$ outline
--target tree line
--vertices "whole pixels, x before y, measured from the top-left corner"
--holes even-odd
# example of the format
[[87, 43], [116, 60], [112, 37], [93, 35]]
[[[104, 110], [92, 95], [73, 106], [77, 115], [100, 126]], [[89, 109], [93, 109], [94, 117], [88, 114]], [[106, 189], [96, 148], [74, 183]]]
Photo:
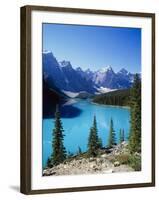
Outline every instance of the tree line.
[[130, 97], [131, 89], [123, 89], [125, 90], [120, 90], [114, 91], [107, 93], [98, 95], [93, 98], [93, 102], [96, 103], [108, 105], [114, 105], [125, 106], [129, 106], [130, 104]]
[[[134, 154], [136, 152], [141, 152], [141, 81], [138, 75], [136, 74], [134, 78], [133, 86], [132, 87], [130, 91], [130, 102], [129, 100], [130, 108], [130, 132], [128, 140], [128, 146], [131, 154]], [[52, 152], [51, 156], [48, 160], [48, 164], [47, 162], [48, 167], [50, 167], [62, 163], [67, 157], [66, 149], [65, 149], [63, 141], [64, 141], [64, 130], [62, 124], [58, 107], [56, 108], [55, 117], [55, 123], [54, 128], [52, 134]], [[96, 116], [94, 116], [92, 127], [91, 126], [88, 139], [88, 143], [87, 148], [88, 146], [87, 152], [89, 156], [97, 156], [98, 152], [99, 149], [103, 147], [101, 138], [99, 137], [98, 133]], [[111, 117], [110, 122], [110, 124], [108, 141], [107, 148], [111, 148], [115, 146], [117, 143], [113, 120]], [[124, 129], [120, 129], [119, 134], [119, 143], [121, 143], [125, 140], [125, 136]], [[82, 153], [80, 146], [79, 148], [79, 153]]]

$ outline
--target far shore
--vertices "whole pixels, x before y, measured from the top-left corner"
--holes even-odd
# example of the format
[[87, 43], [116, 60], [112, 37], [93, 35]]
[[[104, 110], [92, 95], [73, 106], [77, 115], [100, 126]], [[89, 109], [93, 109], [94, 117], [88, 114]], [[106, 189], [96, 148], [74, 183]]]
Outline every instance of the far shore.
[[92, 101], [91, 102], [92, 104], [104, 106], [109, 107], [107, 106], [111, 107], [115, 107], [124, 108], [130, 109], [130, 106], [125, 106], [113, 105], [109, 105], [96, 103]]

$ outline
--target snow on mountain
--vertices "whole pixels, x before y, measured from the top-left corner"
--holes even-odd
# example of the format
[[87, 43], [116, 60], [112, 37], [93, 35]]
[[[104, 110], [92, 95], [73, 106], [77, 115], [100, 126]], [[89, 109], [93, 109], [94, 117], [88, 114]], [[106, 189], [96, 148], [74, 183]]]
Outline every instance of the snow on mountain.
[[119, 74], [128, 75], [128, 71], [124, 68], [123, 68], [117, 73]]
[[64, 61], [59, 62], [60, 66], [63, 67], [67, 67], [72, 68], [72, 66], [70, 62], [71, 61], [62, 60]]
[[123, 89], [130, 88], [132, 84], [134, 76], [135, 75], [129, 72], [124, 68], [122, 68], [119, 72], [115, 73], [113, 69], [110, 65], [101, 69], [97, 71], [91, 71], [88, 67], [88, 69], [84, 71], [79, 67], [75, 68], [72, 66], [70, 61], [65, 61], [58, 62], [52, 52], [48, 51], [44, 51], [42, 55], [43, 57], [43, 75], [50, 87], [54, 88], [54, 87], [58, 88], [62, 91], [67, 92], [67, 95], [71, 97], [78, 95], [81, 92], [86, 92], [92, 94], [99, 93], [97, 92], [103, 93], [107, 92], [111, 90], [119, 89]]
[[113, 91], [117, 90], [116, 89], [112, 89], [103, 87], [99, 87], [101, 88], [98, 88], [98, 93], [107, 93]]
[[44, 78], [48, 80], [47, 81], [50, 87], [54, 87], [55, 86], [61, 90], [63, 90], [73, 92], [77, 93], [75, 92], [85, 91], [93, 94], [96, 90], [93, 85], [92, 81], [88, 80], [72, 67], [71, 63], [68, 61], [66, 61], [58, 62], [54, 56], [51, 52], [43, 53], [43, 70]]
[[43, 53], [44, 54], [48, 54], [52, 53], [52, 52], [48, 50], [44, 50]]
[[114, 79], [116, 76], [116, 75], [111, 66], [107, 66], [109, 67], [101, 68], [103, 69], [99, 70], [95, 73], [94, 72], [93, 80], [95, 83], [96, 84], [100, 87], [104, 87], [113, 89], [114, 87], [115, 89], [116, 85], [113, 85]]
[[103, 68], [98, 71], [100, 73], [114, 72], [111, 66], [109, 64], [108, 66]]
[[79, 93], [75, 92], [77, 93], [73, 92], [62, 90], [63, 93], [67, 95], [67, 96], [71, 98], [76, 98], [74, 97], [78, 96]]

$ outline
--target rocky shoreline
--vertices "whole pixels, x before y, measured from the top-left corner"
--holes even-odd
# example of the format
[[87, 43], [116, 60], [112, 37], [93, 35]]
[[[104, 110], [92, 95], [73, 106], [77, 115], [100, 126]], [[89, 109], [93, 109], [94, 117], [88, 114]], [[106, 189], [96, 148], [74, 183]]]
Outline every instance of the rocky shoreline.
[[129, 156], [129, 152], [127, 147], [128, 143], [126, 142], [120, 143], [122, 144], [117, 145], [110, 149], [106, 148], [104, 148], [100, 149], [97, 157], [87, 157], [86, 153], [84, 153], [68, 158], [62, 163], [58, 165], [51, 168], [45, 168], [43, 171], [43, 176], [58, 175], [71, 175], [88, 174], [92, 174], [101, 173], [106, 174], [108, 173], [131, 172], [135, 171], [132, 167], [127, 164], [127, 160]]

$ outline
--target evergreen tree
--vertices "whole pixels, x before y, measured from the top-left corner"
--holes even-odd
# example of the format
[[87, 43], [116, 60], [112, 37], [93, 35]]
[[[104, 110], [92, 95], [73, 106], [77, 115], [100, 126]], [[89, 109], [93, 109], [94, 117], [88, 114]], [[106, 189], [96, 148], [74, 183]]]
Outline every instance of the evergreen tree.
[[66, 158], [66, 151], [63, 143], [64, 137], [64, 133], [63, 135], [64, 129], [63, 131], [62, 123], [60, 117], [60, 113], [58, 109], [58, 107], [56, 108], [55, 117], [55, 125], [53, 130], [53, 134], [51, 135], [53, 135], [52, 148], [53, 152], [51, 158], [52, 163], [53, 165], [57, 165], [64, 161]]
[[123, 128], [122, 133], [122, 142], [125, 141], [125, 133]]
[[119, 143], [121, 143], [125, 140], [125, 136], [124, 129], [120, 129], [119, 136]]
[[96, 156], [97, 155], [97, 151], [99, 148], [99, 141], [98, 134], [97, 125], [96, 118], [94, 115], [93, 125], [90, 129], [90, 132], [88, 140], [88, 154], [92, 156]]
[[103, 147], [102, 140], [99, 136], [98, 141], [98, 148], [102, 148]]
[[131, 121], [130, 119], [131, 125], [130, 131], [129, 144], [129, 148], [131, 153], [137, 152], [141, 152], [141, 82], [140, 78], [138, 74], [136, 74], [134, 78], [134, 82], [131, 91], [131, 103], [130, 101], [131, 109]]
[[77, 154], [79, 155], [83, 152], [82, 151], [80, 147], [79, 145]]
[[111, 117], [110, 124], [109, 136], [108, 141], [108, 147], [110, 148], [114, 145], [116, 145], [115, 132], [113, 124], [113, 120]]
[[48, 158], [47, 161], [47, 167], [51, 167], [50, 168], [52, 167], [52, 163], [50, 158]]

